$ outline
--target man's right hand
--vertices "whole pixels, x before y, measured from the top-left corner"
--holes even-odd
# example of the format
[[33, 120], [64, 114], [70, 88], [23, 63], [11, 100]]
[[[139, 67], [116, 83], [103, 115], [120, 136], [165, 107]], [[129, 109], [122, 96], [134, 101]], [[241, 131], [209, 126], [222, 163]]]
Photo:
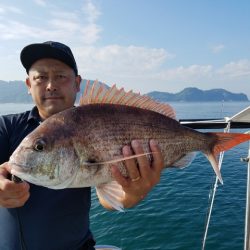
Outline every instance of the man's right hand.
[[28, 199], [30, 195], [29, 190], [30, 186], [27, 182], [17, 183], [14, 182], [8, 179], [9, 175], [10, 177], [8, 162], [6, 162], [1, 165], [0, 166], [0, 207], [10, 208], [14, 208], [23, 206]]

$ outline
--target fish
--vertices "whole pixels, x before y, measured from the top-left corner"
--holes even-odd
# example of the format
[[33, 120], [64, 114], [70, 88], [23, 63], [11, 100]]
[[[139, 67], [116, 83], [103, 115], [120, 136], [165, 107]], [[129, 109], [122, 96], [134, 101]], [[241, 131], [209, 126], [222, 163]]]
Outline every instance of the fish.
[[[35, 130], [25, 137], [9, 159], [12, 174], [31, 183], [53, 189], [95, 187], [98, 195], [116, 210], [123, 211], [121, 199], [124, 195], [122, 187], [117, 183], [112, 175], [111, 166], [116, 164], [124, 177], [129, 177], [123, 161], [145, 155], [150, 159], [156, 152], [150, 152], [149, 140], [154, 139], [159, 143], [164, 160], [165, 168], [171, 167], [182, 168], [190, 165], [198, 151], [202, 152], [208, 159], [221, 183], [223, 182], [219, 168], [217, 156], [220, 152], [228, 150], [242, 142], [250, 140], [250, 134], [214, 132], [201, 132], [181, 125], [176, 119], [175, 111], [169, 104], [158, 102], [145, 95], [141, 95], [132, 91], [126, 92], [123, 88], [119, 89], [114, 85], [109, 89], [95, 81], [91, 87], [88, 82], [78, 105], [53, 115], [41, 123]], [[122, 153], [122, 147], [131, 143], [135, 139], [140, 141], [144, 150], [145, 154], [124, 157]]]

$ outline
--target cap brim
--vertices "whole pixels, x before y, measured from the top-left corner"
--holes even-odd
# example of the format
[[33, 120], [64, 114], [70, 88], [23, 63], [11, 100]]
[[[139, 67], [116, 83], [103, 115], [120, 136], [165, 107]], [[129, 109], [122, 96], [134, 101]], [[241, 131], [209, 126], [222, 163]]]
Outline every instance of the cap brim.
[[51, 58], [56, 59], [63, 62], [73, 69], [77, 75], [76, 69], [75, 71], [74, 67], [75, 63], [71, 56], [61, 50], [51, 46], [47, 44], [33, 44], [26, 46], [21, 52], [20, 58], [22, 63], [22, 64], [26, 70], [27, 74], [33, 63], [40, 59], [47, 58]]

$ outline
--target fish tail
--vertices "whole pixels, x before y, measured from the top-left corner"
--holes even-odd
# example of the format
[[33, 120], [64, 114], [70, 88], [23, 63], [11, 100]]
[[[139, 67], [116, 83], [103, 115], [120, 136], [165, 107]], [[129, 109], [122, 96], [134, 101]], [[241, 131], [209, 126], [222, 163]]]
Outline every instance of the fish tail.
[[227, 133], [219, 132], [217, 133], [207, 133], [208, 135], [213, 137], [216, 138], [215, 142], [212, 148], [209, 152], [204, 152], [206, 156], [210, 162], [220, 182], [223, 184], [223, 182], [218, 164], [217, 155], [222, 152], [228, 150], [237, 145], [246, 141], [250, 140], [250, 135], [248, 134], [234, 133]]
[[237, 145], [246, 141], [250, 140], [250, 134], [234, 133], [226, 133], [220, 132], [222, 133], [212, 133], [210, 134], [214, 134], [217, 138], [216, 142], [213, 148], [213, 154], [217, 155], [221, 152], [226, 151]]

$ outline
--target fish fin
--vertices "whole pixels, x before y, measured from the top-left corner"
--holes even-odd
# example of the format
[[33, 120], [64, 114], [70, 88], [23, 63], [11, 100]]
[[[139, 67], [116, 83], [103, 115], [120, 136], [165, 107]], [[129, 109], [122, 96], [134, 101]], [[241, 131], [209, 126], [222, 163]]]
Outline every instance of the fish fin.
[[217, 158], [215, 154], [211, 153], [205, 153], [205, 155], [211, 164], [215, 173], [219, 180], [222, 185], [223, 183], [223, 181], [219, 167]]
[[168, 104], [164, 103], [160, 103], [145, 95], [141, 95], [133, 92], [132, 91], [126, 92], [123, 88], [119, 89], [114, 85], [110, 88], [96, 80], [91, 87], [90, 85], [90, 81], [87, 81], [84, 92], [80, 99], [80, 106], [91, 104], [116, 104], [129, 106], [136, 107], [156, 112], [176, 120], [176, 115], [174, 109]]
[[205, 133], [212, 136], [215, 136], [216, 140], [216, 141], [213, 147], [210, 152], [204, 152], [204, 153], [210, 162], [218, 178], [223, 185], [223, 182], [218, 164], [218, 161], [216, 156], [221, 152], [228, 150], [237, 145], [246, 141], [250, 140], [250, 135], [248, 134], [234, 133], [227, 133], [220, 132], [216, 133]]
[[192, 162], [195, 158], [197, 153], [196, 152], [193, 152], [189, 153], [184, 156], [172, 165], [174, 166], [172, 167], [183, 168], [188, 167]]
[[221, 152], [228, 150], [237, 145], [246, 141], [250, 140], [250, 134], [234, 133], [227, 133], [219, 132], [217, 133], [206, 133], [208, 134], [212, 134], [216, 136], [217, 138], [216, 143], [213, 149], [213, 153], [216, 155], [217, 155]]
[[96, 187], [96, 192], [100, 200], [102, 200], [106, 203], [111, 207], [121, 212], [125, 211], [124, 210], [123, 204], [121, 202], [122, 198], [125, 196], [125, 192], [123, 191], [122, 186], [117, 183], [116, 181], [113, 181], [106, 184], [102, 184]]

